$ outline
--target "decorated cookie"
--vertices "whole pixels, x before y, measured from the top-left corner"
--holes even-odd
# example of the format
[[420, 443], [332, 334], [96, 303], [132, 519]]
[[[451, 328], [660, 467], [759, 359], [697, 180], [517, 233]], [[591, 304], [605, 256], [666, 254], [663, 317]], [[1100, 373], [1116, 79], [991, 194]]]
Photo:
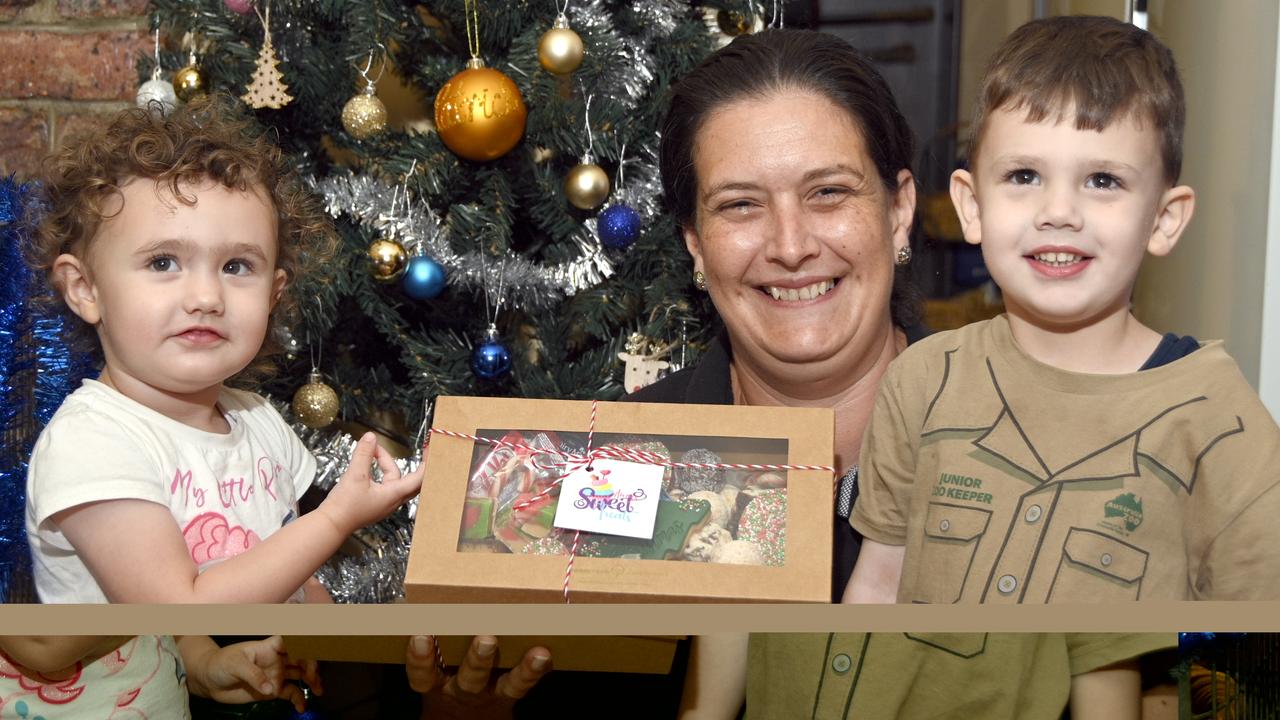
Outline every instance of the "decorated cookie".
[[[730, 484], [726, 484], [721, 490], [719, 494], [726, 505], [727, 510], [736, 527], [736, 521], [738, 513], [737, 499], [741, 491], [740, 487]], [[724, 527], [730, 527], [727, 523]]]
[[729, 505], [721, 495], [715, 492], [704, 490], [691, 493], [688, 499], [707, 501], [710, 507], [709, 522], [722, 528], [727, 528], [730, 517], [730, 510], [733, 506]]
[[[718, 492], [724, 484], [725, 480], [723, 471], [715, 468], [677, 468], [675, 472], [675, 485], [687, 493], [692, 493], [704, 490]], [[695, 448], [684, 453], [681, 458], [681, 462], [690, 463], [717, 464], [722, 462], [721, 458], [715, 453], [705, 448]]]
[[523, 547], [521, 552], [525, 554], [538, 555], [567, 555], [569, 551], [559, 534], [544, 537], [529, 543]]
[[767, 471], [749, 477], [747, 481], [748, 485], [764, 489], [776, 489], [785, 488], [787, 485], [786, 473], [777, 471]]
[[[612, 446], [630, 450], [652, 453], [668, 461], [672, 459], [671, 451], [661, 441], [641, 439], [637, 436], [630, 436], [622, 441], [608, 443]], [[661, 488], [668, 493], [673, 486], [674, 478], [674, 472], [672, 468], [665, 467]]]
[[711, 562], [721, 547], [733, 541], [733, 537], [725, 528], [708, 522], [703, 528], [689, 538], [682, 557], [686, 560], [697, 562]]
[[766, 565], [765, 559], [756, 543], [745, 540], [733, 540], [718, 547], [718, 551], [713, 557], [713, 562], [724, 564], [753, 565]]
[[678, 502], [663, 500], [659, 503], [652, 540], [599, 534], [595, 533], [582, 541], [579, 551], [582, 556], [618, 558], [628, 556], [635, 556], [641, 559], [668, 559], [678, 557], [684, 549], [690, 536], [699, 530], [708, 520], [710, 509], [709, 502], [689, 499]]
[[768, 490], [760, 492], [745, 508], [739, 520], [736, 536], [738, 540], [747, 540], [757, 544], [766, 564], [776, 566], [785, 565], [787, 499], [785, 490]]

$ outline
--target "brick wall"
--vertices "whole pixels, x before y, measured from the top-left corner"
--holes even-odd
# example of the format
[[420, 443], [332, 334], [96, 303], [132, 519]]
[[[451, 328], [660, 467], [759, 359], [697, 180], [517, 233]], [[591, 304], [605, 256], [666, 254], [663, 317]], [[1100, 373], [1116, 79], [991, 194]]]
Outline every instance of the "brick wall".
[[147, 0], [0, 0], [0, 175], [16, 174], [20, 180], [33, 176], [42, 157], [72, 135], [133, 103], [137, 82], [136, 65], [139, 53], [151, 49], [145, 13]]

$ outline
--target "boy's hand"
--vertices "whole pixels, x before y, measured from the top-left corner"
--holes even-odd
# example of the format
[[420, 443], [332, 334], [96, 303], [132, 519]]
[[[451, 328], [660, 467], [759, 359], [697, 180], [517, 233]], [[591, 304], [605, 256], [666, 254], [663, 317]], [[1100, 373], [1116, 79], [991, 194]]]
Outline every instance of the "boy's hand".
[[457, 673], [451, 676], [437, 665], [434, 638], [427, 636], [415, 636], [409, 641], [406, 658], [406, 669], [411, 687], [423, 695], [422, 720], [445, 718], [492, 719], [511, 717], [512, 706], [529, 691], [552, 668], [549, 650], [539, 647], [529, 649], [519, 664], [493, 681], [492, 672], [496, 657], [497, 639], [490, 636], [479, 636], [474, 639]]
[[[420, 491], [425, 463], [402, 477], [391, 455], [377, 443], [372, 432], [368, 432], [358, 441], [349, 467], [316, 511], [327, 517], [345, 536], [386, 516]], [[381, 483], [373, 483], [371, 469], [375, 459], [382, 472]]]
[[242, 642], [208, 652], [201, 667], [191, 669], [193, 676], [198, 670], [201, 677], [191, 678], [198, 682], [205, 696], [222, 703], [237, 704], [279, 698], [289, 700], [298, 712], [306, 710], [301, 688], [285, 680], [302, 680], [317, 694], [323, 693], [315, 660], [290, 661], [285, 651], [281, 636], [273, 636], [264, 640]]

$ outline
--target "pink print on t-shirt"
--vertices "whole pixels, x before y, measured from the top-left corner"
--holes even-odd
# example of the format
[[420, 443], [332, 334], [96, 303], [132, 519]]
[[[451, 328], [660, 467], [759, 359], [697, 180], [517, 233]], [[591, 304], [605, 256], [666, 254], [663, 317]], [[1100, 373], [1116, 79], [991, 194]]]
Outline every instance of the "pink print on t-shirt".
[[194, 563], [200, 566], [212, 560], [218, 560], [233, 557], [248, 550], [261, 540], [257, 534], [240, 526], [230, 526], [225, 516], [215, 512], [208, 512], [195, 516], [182, 533]]
[[33, 672], [35, 679], [29, 678], [21, 672], [7, 655], [0, 650], [0, 678], [18, 681], [20, 691], [9, 697], [0, 697], [0, 711], [11, 701], [24, 695], [35, 694], [44, 702], [55, 705], [65, 704], [73, 701], [83, 693], [86, 688], [80, 683], [82, 672], [81, 664], [77, 662], [71, 676], [61, 681], [51, 680], [42, 674]]

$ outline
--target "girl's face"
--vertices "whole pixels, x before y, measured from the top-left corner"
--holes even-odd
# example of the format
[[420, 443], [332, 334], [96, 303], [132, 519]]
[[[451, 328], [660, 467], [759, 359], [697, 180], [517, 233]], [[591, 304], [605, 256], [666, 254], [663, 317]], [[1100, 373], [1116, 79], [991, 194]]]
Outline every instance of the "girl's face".
[[708, 117], [697, 134], [693, 156], [698, 182], [694, 225], [685, 229], [685, 238], [696, 268], [705, 273], [710, 295], [730, 334], [735, 354], [748, 353], [752, 360], [776, 367], [827, 364], [851, 372], [869, 346], [891, 328], [889, 301], [893, 282], [895, 250], [907, 244], [915, 198], [910, 171], [901, 170], [896, 191], [886, 190], [860, 130], [845, 111], [820, 94], [805, 91], [786, 91], [734, 101]]
[[182, 194], [197, 197], [194, 206], [178, 202], [168, 188], [146, 178], [126, 181], [117, 197], [104, 208], [105, 216], [87, 252], [83, 303], [71, 304], [81, 317], [96, 327], [112, 383], [146, 392], [146, 388], [168, 395], [189, 395], [209, 391], [246, 367], [262, 348], [272, 307], [284, 287], [286, 273], [276, 268], [277, 242], [276, 212], [264, 193], [233, 190], [211, 181], [181, 185]]

